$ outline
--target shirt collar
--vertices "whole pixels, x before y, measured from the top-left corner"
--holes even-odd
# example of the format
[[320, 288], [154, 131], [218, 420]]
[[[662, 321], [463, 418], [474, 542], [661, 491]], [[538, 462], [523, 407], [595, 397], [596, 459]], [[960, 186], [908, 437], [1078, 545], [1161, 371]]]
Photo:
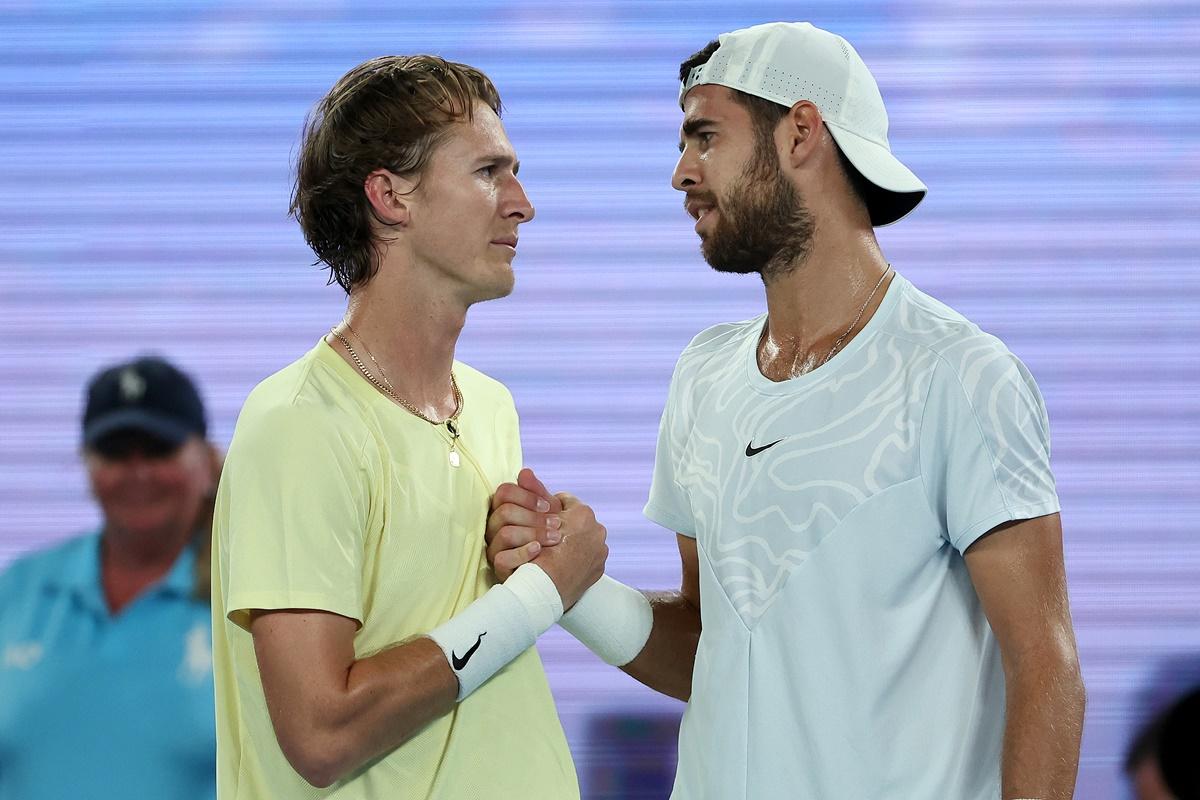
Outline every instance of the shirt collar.
[[194, 567], [196, 559], [196, 544], [193, 540], [186, 546], [177, 558], [172, 567], [153, 590], [186, 597], [191, 595], [194, 585]]
[[[99, 532], [81, 537], [68, 548], [58, 570], [49, 577], [48, 583], [52, 586], [73, 593], [89, 605], [108, 613], [107, 603], [103, 595], [100, 571], [101, 551], [101, 534]], [[194, 584], [195, 544], [190, 542], [183, 550], [170, 569], [156, 584], [147, 589], [147, 593], [190, 598]]]

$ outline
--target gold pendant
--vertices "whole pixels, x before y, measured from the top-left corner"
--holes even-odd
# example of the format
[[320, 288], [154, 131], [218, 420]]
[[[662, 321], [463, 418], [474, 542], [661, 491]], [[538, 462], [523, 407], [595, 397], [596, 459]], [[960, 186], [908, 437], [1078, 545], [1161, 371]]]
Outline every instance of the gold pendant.
[[454, 420], [450, 419], [445, 422], [447, 430], [451, 437], [451, 448], [449, 454], [449, 462], [452, 467], [456, 468], [460, 467], [461, 462], [459, 454], [456, 448], [460, 433]]

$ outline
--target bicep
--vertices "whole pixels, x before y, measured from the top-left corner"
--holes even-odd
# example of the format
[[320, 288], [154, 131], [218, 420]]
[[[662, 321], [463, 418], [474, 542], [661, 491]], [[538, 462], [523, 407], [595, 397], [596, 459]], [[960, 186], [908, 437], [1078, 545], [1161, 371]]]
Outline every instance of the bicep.
[[974, 542], [963, 555], [973, 584], [1006, 663], [1020, 659], [1026, 654], [1049, 649], [1074, 653], [1074, 640], [1068, 603], [1060, 517], [1057, 513], [1000, 525]]
[[355, 620], [337, 614], [321, 611], [289, 609], [274, 611], [254, 611], [251, 615], [250, 627], [263, 688], [271, 718], [281, 742], [294, 727], [313, 724], [319, 705], [345, 689], [349, 672], [355, 660], [353, 641], [359, 625]]

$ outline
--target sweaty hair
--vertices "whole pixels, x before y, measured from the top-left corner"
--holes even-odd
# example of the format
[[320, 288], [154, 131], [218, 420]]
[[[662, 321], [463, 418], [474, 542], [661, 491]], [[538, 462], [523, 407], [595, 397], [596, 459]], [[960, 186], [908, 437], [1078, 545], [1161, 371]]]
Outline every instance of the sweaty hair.
[[[772, 156], [773, 139], [774, 131], [780, 120], [791, 110], [787, 106], [732, 88], [730, 90], [735, 101], [748, 110], [755, 131], [756, 145], [754, 171], [761, 173]], [[835, 146], [843, 172], [851, 189], [858, 200], [866, 206], [868, 197], [879, 190], [862, 176], [846, 157], [835, 141]], [[713, 40], [680, 64], [679, 81], [683, 83], [694, 68], [708, 62], [720, 45], [719, 40]]]
[[499, 115], [502, 103], [492, 82], [478, 69], [430, 55], [376, 57], [352, 69], [320, 100], [306, 120], [296, 167], [295, 181], [289, 212], [300, 223], [306, 242], [330, 271], [330, 283], [336, 281], [347, 293], [370, 280], [377, 270], [381, 241], [372, 228], [373, 211], [363, 188], [368, 175], [381, 167], [403, 177], [418, 177], [455, 122], [472, 119], [476, 101], [482, 101]]

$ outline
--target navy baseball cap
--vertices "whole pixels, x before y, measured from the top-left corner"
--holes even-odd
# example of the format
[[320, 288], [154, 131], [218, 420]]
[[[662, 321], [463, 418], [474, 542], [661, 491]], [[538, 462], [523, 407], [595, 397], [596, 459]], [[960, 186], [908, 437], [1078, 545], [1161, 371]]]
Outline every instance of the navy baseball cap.
[[84, 447], [90, 447], [106, 436], [121, 431], [142, 432], [171, 445], [180, 445], [191, 435], [206, 436], [207, 430], [205, 411], [195, 384], [186, 374], [164, 359], [154, 356], [142, 356], [130, 362], [113, 365], [98, 372], [89, 383], [82, 425]]

